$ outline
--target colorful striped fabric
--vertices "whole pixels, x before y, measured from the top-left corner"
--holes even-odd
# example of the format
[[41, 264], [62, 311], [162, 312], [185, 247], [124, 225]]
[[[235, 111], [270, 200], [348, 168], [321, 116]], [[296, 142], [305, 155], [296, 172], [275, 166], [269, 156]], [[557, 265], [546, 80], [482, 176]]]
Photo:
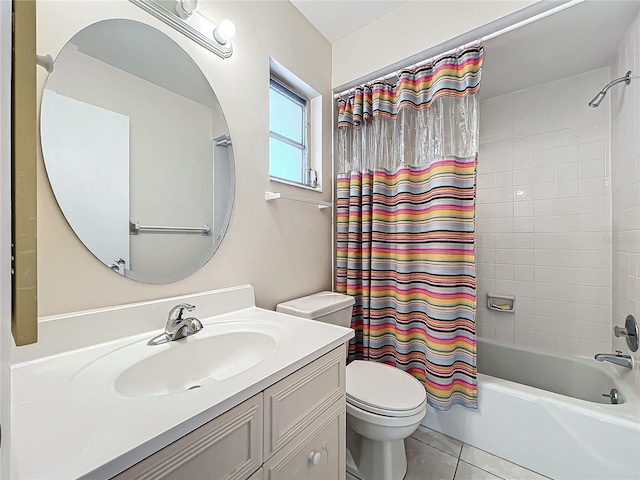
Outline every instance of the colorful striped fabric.
[[429, 167], [401, 167], [392, 172], [380, 170], [339, 174], [337, 180], [337, 291], [356, 297], [352, 324], [357, 334], [350, 346], [350, 359], [369, 359], [394, 365], [410, 373], [426, 384], [428, 403], [437, 409], [447, 409], [456, 404], [477, 408], [475, 319], [476, 293], [474, 242], [475, 159], [446, 158], [433, 161]]
[[338, 99], [338, 125], [358, 128], [361, 122], [377, 115], [396, 117], [401, 106], [407, 106], [417, 109], [427, 108], [434, 100], [442, 96], [452, 96], [457, 97], [476, 92], [480, 86], [484, 46], [467, 49], [458, 54], [441, 57], [432, 63], [413, 70], [402, 70], [394, 84], [380, 81], [360, 86], [346, 99]]

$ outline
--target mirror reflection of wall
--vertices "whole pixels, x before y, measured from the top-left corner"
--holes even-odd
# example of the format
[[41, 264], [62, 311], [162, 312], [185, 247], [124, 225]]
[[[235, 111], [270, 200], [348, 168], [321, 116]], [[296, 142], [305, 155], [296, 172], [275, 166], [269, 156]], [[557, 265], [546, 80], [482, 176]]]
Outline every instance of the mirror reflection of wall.
[[[232, 201], [234, 172], [230, 138], [222, 110], [208, 82], [198, 67], [180, 47], [162, 33], [141, 23], [125, 20], [108, 20], [91, 25], [74, 36], [57, 57], [54, 71], [48, 78], [42, 102], [42, 143], [47, 172], [58, 202], [72, 228], [87, 247], [108, 266], [118, 258], [125, 260], [124, 276], [151, 283], [165, 283], [181, 279], [196, 271], [211, 257], [221, 240], [229, 221]], [[136, 220], [143, 226], [210, 227], [209, 234], [178, 232], [144, 232], [130, 236], [128, 220]], [[118, 119], [120, 127], [105, 125], [96, 112]], [[71, 105], [80, 112], [70, 115]], [[120, 158], [113, 154], [113, 149], [121, 151]]]

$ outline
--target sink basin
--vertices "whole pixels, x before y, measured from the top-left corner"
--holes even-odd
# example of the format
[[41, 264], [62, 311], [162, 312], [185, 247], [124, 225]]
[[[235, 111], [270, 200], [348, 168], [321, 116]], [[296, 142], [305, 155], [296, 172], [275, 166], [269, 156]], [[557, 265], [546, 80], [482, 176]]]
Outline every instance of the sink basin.
[[114, 387], [122, 395], [136, 397], [167, 395], [201, 387], [205, 383], [223, 380], [249, 369], [273, 353], [277, 344], [274, 338], [263, 333], [242, 331], [215, 335], [198, 339], [194, 336], [189, 340], [196, 340], [182, 346], [178, 340], [170, 348], [146, 358], [123, 371], [116, 379]]
[[99, 377], [110, 383], [117, 393], [126, 397], [155, 397], [183, 393], [221, 382], [247, 371], [273, 354], [279, 345], [290, 340], [290, 331], [285, 327], [272, 321], [254, 321], [249, 320], [218, 323], [204, 323], [205, 328], [194, 335], [161, 345], [147, 346], [148, 337], [124, 346], [96, 360], [78, 372], [71, 381], [76, 388], [86, 387], [88, 379], [93, 385]]

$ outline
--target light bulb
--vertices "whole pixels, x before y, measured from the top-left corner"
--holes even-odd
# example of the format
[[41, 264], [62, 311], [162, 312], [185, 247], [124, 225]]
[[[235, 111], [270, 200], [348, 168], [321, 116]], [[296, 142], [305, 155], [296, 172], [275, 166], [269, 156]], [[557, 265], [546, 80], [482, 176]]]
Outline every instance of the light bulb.
[[227, 44], [230, 39], [234, 36], [236, 28], [233, 22], [225, 18], [221, 23], [213, 32], [214, 38], [221, 44]]

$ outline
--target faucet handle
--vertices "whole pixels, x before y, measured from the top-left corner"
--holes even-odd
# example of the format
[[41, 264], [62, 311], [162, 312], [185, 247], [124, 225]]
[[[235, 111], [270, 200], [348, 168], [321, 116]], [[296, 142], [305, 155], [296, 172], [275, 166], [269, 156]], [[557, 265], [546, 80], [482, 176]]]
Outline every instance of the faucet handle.
[[616, 354], [616, 356], [622, 356], [622, 351], [619, 350], [615, 350]]
[[177, 321], [182, 320], [182, 315], [185, 310], [189, 312], [193, 311], [196, 307], [193, 305], [185, 303], [177, 305], [172, 308], [169, 313], [168, 320], [171, 321]]

